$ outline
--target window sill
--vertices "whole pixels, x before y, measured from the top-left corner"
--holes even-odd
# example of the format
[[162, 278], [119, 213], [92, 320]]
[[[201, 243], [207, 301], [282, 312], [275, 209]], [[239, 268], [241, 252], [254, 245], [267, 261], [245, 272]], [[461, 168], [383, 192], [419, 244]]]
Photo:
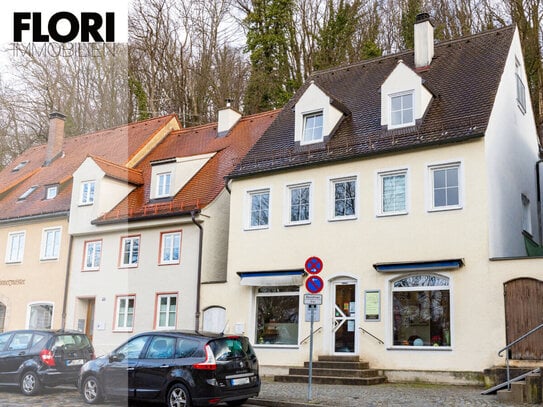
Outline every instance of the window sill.
[[166, 266], [179, 265], [180, 263], [180, 261], [177, 261], [173, 262], [162, 262], [157, 265], [161, 266]]
[[270, 228], [269, 225], [262, 225], [264, 226], [247, 227], [244, 228], [245, 232], [246, 231], [265, 230]]
[[135, 265], [119, 265], [118, 269], [133, 269], [138, 268], [138, 264], [133, 264]]
[[94, 202], [86, 203], [81, 203], [81, 201], [78, 205], [80, 207], [91, 206], [95, 203]]
[[329, 222], [337, 222], [353, 220], [357, 220], [359, 218], [356, 216], [346, 216], [344, 217], [336, 217], [328, 219]]
[[459, 206], [451, 206], [437, 207], [433, 207], [429, 209], [428, 208], [428, 212], [436, 212], [449, 211], [462, 210], [463, 208], [463, 206], [461, 205]]
[[294, 344], [290, 345], [284, 344], [260, 344], [256, 343], [252, 345], [255, 348], [264, 349], [268, 348], [269, 349], [299, 349], [299, 346]]
[[452, 351], [452, 347], [450, 346], [413, 346], [410, 345], [406, 346], [390, 346], [385, 349], [393, 351], [397, 350], [401, 350], [422, 351], [430, 351], [434, 352], [441, 351]]
[[307, 220], [309, 221], [292, 222], [284, 224], [285, 227], [293, 227], [298, 226], [307, 225], [311, 224], [311, 221]]
[[97, 272], [101, 270], [98, 268], [90, 268], [88, 269], [83, 269], [80, 271], [85, 272]]
[[407, 211], [404, 211], [400, 212], [383, 213], [379, 213], [376, 215], [378, 218], [385, 217], [404, 216], [409, 214], [409, 212]]
[[111, 331], [114, 333], [129, 333], [133, 332], [133, 328], [123, 329], [119, 328], [115, 328]]

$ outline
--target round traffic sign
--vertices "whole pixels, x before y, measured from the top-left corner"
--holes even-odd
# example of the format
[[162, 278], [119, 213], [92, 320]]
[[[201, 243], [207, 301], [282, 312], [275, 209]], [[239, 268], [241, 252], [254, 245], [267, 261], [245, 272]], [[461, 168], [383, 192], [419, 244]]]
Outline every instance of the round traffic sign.
[[315, 256], [312, 256], [307, 259], [305, 263], [305, 269], [308, 273], [313, 274], [317, 274], [321, 272], [323, 268], [323, 263], [321, 259]]
[[307, 277], [305, 284], [306, 288], [309, 292], [314, 294], [318, 293], [323, 289], [324, 285], [324, 283], [321, 277], [314, 275]]

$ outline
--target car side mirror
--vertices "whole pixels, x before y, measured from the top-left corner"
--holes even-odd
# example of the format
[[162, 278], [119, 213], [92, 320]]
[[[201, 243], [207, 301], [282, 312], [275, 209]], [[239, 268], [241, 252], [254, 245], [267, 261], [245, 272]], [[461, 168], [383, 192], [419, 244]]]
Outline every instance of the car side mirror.
[[111, 355], [110, 353], [109, 360], [111, 362], [119, 362], [125, 359], [125, 355], [122, 353], [112, 353]]

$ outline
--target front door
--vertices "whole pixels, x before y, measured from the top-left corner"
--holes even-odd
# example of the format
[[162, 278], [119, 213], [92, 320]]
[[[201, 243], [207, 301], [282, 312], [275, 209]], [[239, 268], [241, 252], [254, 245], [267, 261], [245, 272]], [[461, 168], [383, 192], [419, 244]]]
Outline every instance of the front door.
[[[520, 278], [504, 283], [505, 297], [506, 338], [507, 343], [511, 343], [539, 325], [543, 322], [543, 281], [529, 278]], [[543, 329], [540, 329], [523, 340], [511, 348], [511, 358], [522, 360], [543, 360]]]
[[89, 338], [92, 342], [93, 338], [94, 318], [95, 303], [95, 299], [93, 297], [92, 299], [88, 299], [87, 304], [87, 309], [85, 327], [85, 333]]
[[357, 334], [356, 323], [356, 312], [357, 308], [356, 299], [356, 285], [354, 281], [350, 280], [348, 281], [340, 281], [333, 283], [335, 299], [333, 313], [334, 317], [333, 322], [333, 349], [334, 353], [356, 353], [355, 347]]

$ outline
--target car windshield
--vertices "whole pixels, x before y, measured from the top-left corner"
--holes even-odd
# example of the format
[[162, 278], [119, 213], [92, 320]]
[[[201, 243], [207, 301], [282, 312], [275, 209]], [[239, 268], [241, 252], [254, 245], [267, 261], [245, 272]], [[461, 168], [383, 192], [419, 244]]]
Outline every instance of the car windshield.
[[248, 356], [250, 357], [255, 353], [246, 337], [226, 337], [211, 341], [209, 344], [214, 354], [217, 361], [226, 361], [238, 358], [242, 358]]

